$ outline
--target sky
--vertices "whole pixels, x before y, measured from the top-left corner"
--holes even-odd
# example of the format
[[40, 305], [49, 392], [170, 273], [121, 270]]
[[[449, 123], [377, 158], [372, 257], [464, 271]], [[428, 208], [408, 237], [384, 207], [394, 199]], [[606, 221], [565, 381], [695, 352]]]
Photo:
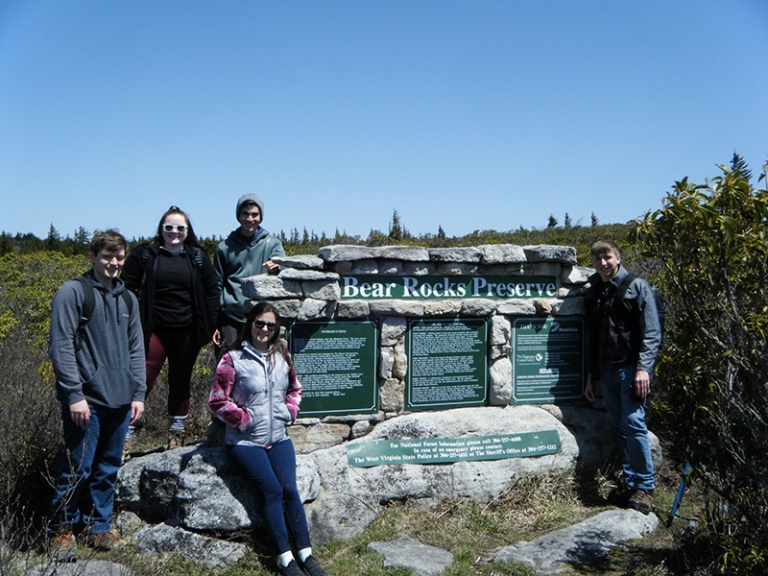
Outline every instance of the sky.
[[544, 228], [552, 214], [562, 224], [567, 213], [573, 224], [625, 223], [659, 208], [676, 180], [705, 183], [738, 151], [757, 177], [768, 158], [768, 2], [762, 0], [291, 0], [1, 0], [0, 5], [0, 231], [47, 236], [52, 224], [62, 236], [115, 226], [129, 238], [152, 236], [165, 209], [175, 204], [187, 212], [199, 237], [225, 236], [236, 227], [235, 206], [239, 195], [255, 192], [265, 203], [263, 227], [274, 233], [306, 230], [332, 237], [337, 231], [366, 238], [372, 229], [388, 232], [395, 209], [404, 228], [413, 234], [465, 235], [475, 231]]

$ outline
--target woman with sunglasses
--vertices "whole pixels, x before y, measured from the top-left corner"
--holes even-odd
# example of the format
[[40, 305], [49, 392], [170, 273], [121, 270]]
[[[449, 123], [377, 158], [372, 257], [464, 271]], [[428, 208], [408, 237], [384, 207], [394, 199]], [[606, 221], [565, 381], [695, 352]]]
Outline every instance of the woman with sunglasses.
[[[234, 344], [219, 362], [208, 403], [215, 416], [226, 424], [225, 443], [230, 454], [254, 482], [263, 495], [265, 503], [264, 513], [268, 532], [278, 548], [279, 573], [284, 576], [327, 576], [312, 555], [308, 526], [296, 480], [296, 455], [286, 428], [298, 417], [302, 387], [298, 379], [285, 341], [280, 335], [280, 316], [270, 303], [260, 302], [251, 310]], [[294, 557], [290, 539], [295, 542], [298, 557]]]
[[[121, 276], [127, 288], [136, 294], [139, 301], [145, 343], [146, 361], [147, 396], [151, 391], [166, 359], [168, 360], [168, 417], [169, 421], [168, 448], [183, 447], [185, 426], [189, 411], [191, 374], [201, 347], [210, 341], [216, 325], [220, 294], [216, 274], [209, 257], [199, 243], [187, 215], [176, 206], [172, 206], [162, 215], [154, 238], [135, 247], [126, 259]], [[134, 430], [130, 429], [126, 443], [126, 453]]]

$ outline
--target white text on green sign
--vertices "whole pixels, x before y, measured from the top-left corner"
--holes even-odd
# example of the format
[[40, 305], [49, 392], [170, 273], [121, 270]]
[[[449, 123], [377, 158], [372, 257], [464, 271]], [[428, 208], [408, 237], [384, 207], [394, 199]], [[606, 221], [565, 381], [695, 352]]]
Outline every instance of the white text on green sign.
[[341, 276], [342, 299], [381, 299], [436, 298], [445, 299], [458, 298], [462, 299], [471, 298], [554, 298], [557, 293], [556, 279], [552, 277], [469, 276]]
[[431, 464], [464, 461], [493, 460], [509, 458], [532, 457], [558, 453], [561, 445], [559, 435], [555, 429], [542, 431], [500, 435], [457, 438], [426, 438], [365, 441], [346, 445], [349, 467], [369, 467], [390, 464]]

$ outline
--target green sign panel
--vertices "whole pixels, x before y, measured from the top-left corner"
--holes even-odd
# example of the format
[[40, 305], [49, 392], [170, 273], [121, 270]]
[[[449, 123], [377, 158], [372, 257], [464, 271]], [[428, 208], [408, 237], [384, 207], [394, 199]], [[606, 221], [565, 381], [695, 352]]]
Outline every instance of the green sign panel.
[[406, 410], [438, 409], [471, 406], [481, 406], [485, 404], [487, 395], [487, 363], [486, 356], [487, 324], [484, 319], [469, 319], [455, 318], [450, 320], [410, 319], [405, 342], [408, 361], [406, 384]]
[[301, 416], [318, 416], [355, 413], [374, 413], [378, 410], [377, 371], [378, 348], [377, 327], [373, 322], [295, 322], [289, 330], [289, 347], [299, 379], [304, 387], [301, 406]]
[[390, 299], [459, 299], [482, 298], [509, 298], [524, 299], [557, 297], [557, 283], [555, 277], [470, 276], [379, 276], [362, 275], [358, 276], [341, 276], [341, 298], [346, 299], [365, 299], [369, 300]]
[[447, 438], [395, 439], [387, 440], [365, 441], [346, 444], [348, 463], [350, 467], [369, 467], [387, 464], [433, 464], [463, 461], [495, 460], [509, 458], [533, 457], [557, 453], [561, 446], [560, 437], [555, 429], [542, 431], [500, 435], [458, 438], [454, 439]]
[[576, 400], [583, 395], [585, 346], [584, 321], [580, 316], [539, 318], [520, 317], [513, 320], [513, 328], [511, 354], [513, 390], [511, 404], [540, 403], [553, 403], [566, 400]]

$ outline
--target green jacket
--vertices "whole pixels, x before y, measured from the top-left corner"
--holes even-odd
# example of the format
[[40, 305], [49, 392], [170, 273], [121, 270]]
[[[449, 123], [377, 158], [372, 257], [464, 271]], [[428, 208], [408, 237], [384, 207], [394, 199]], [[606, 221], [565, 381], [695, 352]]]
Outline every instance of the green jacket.
[[265, 229], [261, 228], [253, 237], [246, 237], [235, 230], [217, 246], [214, 257], [214, 267], [218, 277], [221, 294], [221, 303], [219, 315], [241, 323], [246, 321], [246, 303], [250, 300], [242, 293], [242, 281], [246, 278], [266, 273], [263, 264], [275, 257], [285, 256], [281, 242], [277, 237], [270, 235]]

